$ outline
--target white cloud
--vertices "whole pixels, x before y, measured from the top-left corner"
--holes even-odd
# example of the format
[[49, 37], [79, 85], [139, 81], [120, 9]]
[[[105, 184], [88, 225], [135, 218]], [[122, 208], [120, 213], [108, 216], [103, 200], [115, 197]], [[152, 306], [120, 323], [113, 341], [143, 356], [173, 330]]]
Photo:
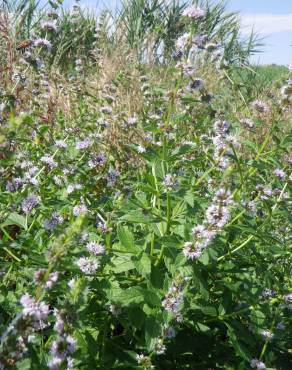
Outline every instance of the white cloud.
[[242, 14], [241, 18], [241, 22], [243, 27], [243, 32], [249, 33], [252, 27], [256, 31], [264, 35], [272, 34], [282, 32], [292, 31], [292, 13], [288, 14]]

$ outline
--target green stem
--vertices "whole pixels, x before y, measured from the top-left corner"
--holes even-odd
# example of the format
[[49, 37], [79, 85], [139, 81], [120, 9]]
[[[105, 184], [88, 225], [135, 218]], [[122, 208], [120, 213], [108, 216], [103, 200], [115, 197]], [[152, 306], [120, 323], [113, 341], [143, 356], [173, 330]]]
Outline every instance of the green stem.
[[233, 312], [229, 314], [224, 315], [216, 317], [216, 318], [209, 319], [204, 321], [204, 323], [208, 323], [217, 321], [221, 321], [226, 319], [231, 318], [245, 312], [253, 309], [254, 308], [253, 306], [249, 306], [249, 307], [244, 308], [240, 310]]
[[0, 228], [1, 230], [4, 234], [9, 240], [14, 241], [14, 240], [8, 233], [5, 229], [6, 228], [2, 227]]
[[167, 223], [166, 234], [169, 234], [170, 230], [171, 222], [171, 203], [170, 194], [171, 193], [167, 192]]
[[[267, 337], [264, 344], [261, 352], [259, 360], [260, 359], [261, 361], [266, 351], [268, 344], [270, 340], [268, 337]], [[271, 333], [273, 329], [275, 324], [276, 319], [277, 311], [276, 311], [272, 324], [270, 328]]]
[[285, 183], [285, 184], [277, 200], [272, 209], [272, 211], [273, 213], [276, 209], [283, 196], [288, 185], [288, 183]]
[[105, 345], [108, 329], [108, 321], [107, 319], [104, 326], [103, 337], [102, 335], [101, 351], [101, 355], [100, 359], [101, 363], [101, 365], [105, 354]]
[[19, 262], [21, 262], [21, 259], [20, 259], [11, 252], [8, 248], [4, 247], [2, 248], [14, 259]]
[[218, 262], [222, 260], [226, 257], [235, 253], [247, 245], [254, 237], [254, 235], [250, 235], [252, 236], [248, 236], [250, 237], [244, 241], [241, 245], [224, 255], [218, 258], [217, 261]]
[[112, 249], [111, 242], [111, 233], [107, 233], [105, 238], [106, 246], [109, 251]]
[[165, 247], [163, 246], [162, 246], [159, 256], [156, 261], [154, 265], [156, 266], [160, 266], [159, 265], [162, 259], [164, 252]]
[[[264, 221], [260, 227], [262, 228], [265, 225], [270, 221], [273, 215], [273, 214], [282, 198], [288, 185], [288, 183], [285, 183], [285, 184], [274, 206], [273, 206], [271, 215]], [[217, 263], [218, 262], [222, 260], [226, 257], [237, 252], [237, 251], [241, 249], [253, 239], [256, 236], [252, 235], [239, 246], [233, 250], [222, 256], [217, 259]], [[241, 217], [241, 215], [245, 213], [245, 211], [241, 211], [227, 226], [228, 226], [232, 225], [235, 221]]]
[[244, 178], [242, 170], [239, 159], [236, 153], [234, 146], [232, 144], [231, 148], [232, 146], [232, 149], [234, 156], [236, 164], [237, 164], [240, 175], [241, 180], [241, 184], [243, 187], [244, 183]]
[[154, 252], [154, 246], [155, 238], [155, 234], [153, 233], [152, 235], [150, 247], [150, 256], [153, 256]]

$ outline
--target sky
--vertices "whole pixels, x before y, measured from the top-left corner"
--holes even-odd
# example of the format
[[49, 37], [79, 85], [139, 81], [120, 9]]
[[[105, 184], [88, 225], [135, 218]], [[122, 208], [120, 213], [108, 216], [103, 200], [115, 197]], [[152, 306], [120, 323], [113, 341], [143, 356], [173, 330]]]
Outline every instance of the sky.
[[[244, 34], [248, 34], [253, 28], [263, 39], [264, 46], [262, 52], [254, 57], [254, 61], [263, 64], [269, 64], [273, 63], [286, 65], [292, 63], [292, 0], [228, 0], [228, 9], [231, 11], [239, 11], [241, 15], [242, 29]], [[80, 4], [90, 8], [94, 7], [101, 8], [103, 4], [109, 8], [113, 9], [119, 4], [119, 0], [80, 0]], [[75, 0], [64, 0], [64, 6], [69, 6], [73, 4]]]

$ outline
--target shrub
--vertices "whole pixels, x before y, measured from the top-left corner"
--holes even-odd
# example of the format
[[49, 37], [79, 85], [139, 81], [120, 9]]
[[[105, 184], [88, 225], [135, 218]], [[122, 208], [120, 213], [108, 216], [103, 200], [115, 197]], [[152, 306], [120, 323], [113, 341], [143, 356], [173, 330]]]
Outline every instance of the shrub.
[[[2, 280], [0, 286], [0, 326], [1, 330], [0, 367], [7, 369], [115, 369], [212, 369], [289, 368], [289, 354], [291, 295], [290, 273], [291, 217], [291, 130], [287, 123], [291, 118], [291, 89], [287, 69], [284, 87], [271, 89], [269, 96], [257, 94], [256, 99], [234, 82], [233, 65], [219, 41], [195, 34], [208, 19], [208, 10], [186, 7], [182, 20], [186, 25], [186, 35], [174, 42], [177, 54], [167, 66], [142, 63], [131, 54], [121, 53], [118, 45], [102, 51], [96, 64], [84, 59], [84, 45], [67, 53], [49, 53], [45, 46], [39, 53], [33, 47], [31, 51], [40, 64], [12, 62], [13, 73], [1, 97], [0, 126], [1, 163], [0, 258]], [[56, 69], [58, 57], [62, 68]]]

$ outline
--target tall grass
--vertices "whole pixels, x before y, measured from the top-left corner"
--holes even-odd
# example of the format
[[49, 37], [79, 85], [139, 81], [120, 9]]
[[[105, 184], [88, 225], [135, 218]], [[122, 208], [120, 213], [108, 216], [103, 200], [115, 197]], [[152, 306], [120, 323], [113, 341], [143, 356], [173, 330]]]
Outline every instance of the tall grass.
[[[185, 32], [188, 26], [188, 21], [181, 17], [183, 11], [190, 2], [173, 0], [169, 1], [147, 0], [123, 0], [119, 11], [115, 19], [116, 29], [122, 28], [125, 41], [132, 48], [136, 49], [139, 57], [145, 57], [152, 60], [167, 62], [169, 59], [174, 49], [176, 39]], [[241, 36], [239, 19], [237, 13], [227, 11], [226, 1], [221, 1], [216, 3], [212, 3], [202, 0], [194, 3], [206, 9], [206, 15], [203, 22], [193, 24], [193, 32], [207, 35], [209, 39], [216, 40], [221, 44], [226, 47], [226, 59], [235, 63], [242, 62], [255, 52], [260, 45], [258, 36], [252, 32], [246, 40]]]
[[[190, 22], [181, 16], [183, 11], [189, 2], [173, 0], [169, 1], [157, 0], [122, 0], [119, 9], [107, 14], [107, 37], [103, 39], [103, 45], [95, 45], [95, 29], [98, 23], [99, 15], [83, 11], [73, 17], [70, 10], [60, 11], [58, 22], [58, 33], [51, 39], [54, 45], [50, 60], [50, 65], [65, 67], [72, 64], [77, 57], [89, 57], [95, 47], [99, 47], [109, 51], [122, 45], [126, 51], [135, 51], [135, 55], [138, 61], [143, 62], [169, 63], [177, 38], [185, 32]], [[229, 62], [243, 64], [251, 54], [255, 53], [260, 45], [257, 35], [253, 33], [245, 40], [241, 35], [238, 14], [227, 11], [226, 1], [220, 1], [216, 3], [201, 0], [194, 3], [205, 8], [206, 14], [204, 21], [193, 25], [193, 32], [207, 35], [209, 39], [215, 40], [225, 48], [225, 59]], [[44, 37], [39, 28], [41, 19], [45, 19], [45, 11], [50, 3], [42, 3], [38, 0], [14, 0], [2, 4], [2, 8], [11, 14], [11, 31], [14, 35], [14, 39], [20, 41], [27, 38], [32, 38], [36, 35]]]

